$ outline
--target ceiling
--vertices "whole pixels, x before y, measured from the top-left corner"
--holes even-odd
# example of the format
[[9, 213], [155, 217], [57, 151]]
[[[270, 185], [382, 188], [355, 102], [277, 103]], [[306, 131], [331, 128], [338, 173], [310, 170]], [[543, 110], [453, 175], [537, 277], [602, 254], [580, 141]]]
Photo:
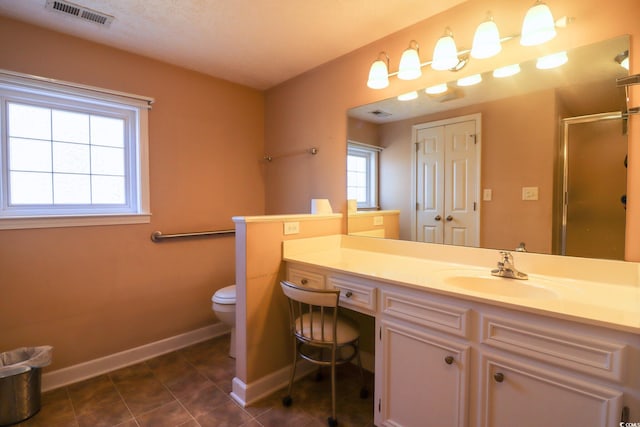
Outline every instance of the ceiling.
[[0, 14], [12, 18], [156, 59], [261, 90], [267, 89], [376, 40], [450, 8], [467, 0], [442, 0], [436, 1], [414, 0], [391, 1], [387, 0], [330, 0], [316, 1], [294, 0], [72, 0], [73, 4], [115, 17], [112, 22], [105, 26], [45, 8], [47, 0], [1, 0]]

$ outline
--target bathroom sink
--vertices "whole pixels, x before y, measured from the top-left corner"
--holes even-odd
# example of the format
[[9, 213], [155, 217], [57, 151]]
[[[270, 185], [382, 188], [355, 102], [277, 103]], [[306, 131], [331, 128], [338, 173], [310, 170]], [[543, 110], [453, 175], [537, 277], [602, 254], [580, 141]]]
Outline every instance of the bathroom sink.
[[509, 297], [522, 298], [549, 299], [557, 298], [558, 294], [553, 290], [546, 287], [544, 283], [536, 279], [522, 280], [512, 279], [492, 276], [489, 271], [463, 270], [452, 270], [445, 272], [440, 272], [438, 275], [444, 284], [461, 289], [475, 292]]

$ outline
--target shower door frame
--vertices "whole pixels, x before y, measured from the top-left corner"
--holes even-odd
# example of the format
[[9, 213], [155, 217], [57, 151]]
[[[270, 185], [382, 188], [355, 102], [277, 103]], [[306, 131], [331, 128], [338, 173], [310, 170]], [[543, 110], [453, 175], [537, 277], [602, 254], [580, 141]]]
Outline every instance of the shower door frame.
[[562, 142], [561, 146], [562, 166], [562, 211], [561, 234], [561, 255], [566, 255], [567, 233], [568, 199], [568, 178], [569, 168], [568, 161], [569, 139], [569, 129], [571, 125], [610, 120], [619, 120], [623, 119], [622, 112], [617, 112], [599, 113], [581, 116], [571, 117], [562, 119]]

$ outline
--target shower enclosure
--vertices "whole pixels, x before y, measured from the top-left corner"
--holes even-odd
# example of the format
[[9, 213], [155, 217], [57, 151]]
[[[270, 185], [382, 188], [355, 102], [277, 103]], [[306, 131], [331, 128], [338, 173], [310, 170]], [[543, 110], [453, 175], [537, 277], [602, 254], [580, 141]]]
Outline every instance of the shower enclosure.
[[566, 255], [584, 257], [624, 260], [625, 234], [626, 171], [627, 137], [623, 132], [621, 113], [615, 112], [568, 118], [562, 120], [563, 130], [561, 151], [562, 189], [561, 254]]

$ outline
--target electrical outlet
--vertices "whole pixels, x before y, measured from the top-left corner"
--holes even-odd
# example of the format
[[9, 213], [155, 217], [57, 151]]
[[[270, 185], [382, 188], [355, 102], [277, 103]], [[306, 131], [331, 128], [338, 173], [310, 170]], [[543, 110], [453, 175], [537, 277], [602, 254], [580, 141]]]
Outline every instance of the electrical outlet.
[[285, 222], [284, 225], [284, 235], [298, 234], [300, 231], [299, 226], [299, 222]]
[[522, 200], [538, 200], [538, 187], [522, 187]]
[[490, 189], [484, 189], [483, 192], [483, 201], [491, 201], [492, 199], [492, 190]]
[[373, 221], [373, 225], [383, 225], [384, 220], [383, 217], [384, 216], [374, 216]]

